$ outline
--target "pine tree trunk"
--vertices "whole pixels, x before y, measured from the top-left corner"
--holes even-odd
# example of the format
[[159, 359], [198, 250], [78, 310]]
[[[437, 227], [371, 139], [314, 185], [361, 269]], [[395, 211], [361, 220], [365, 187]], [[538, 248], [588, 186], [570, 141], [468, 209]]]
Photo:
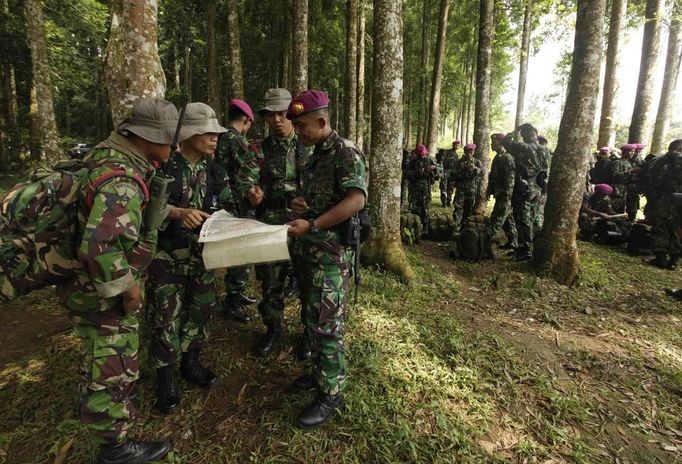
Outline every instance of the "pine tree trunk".
[[464, 139], [463, 144], [469, 143], [471, 139], [470, 140], [471, 120], [472, 104], [474, 100], [474, 85], [475, 77], [473, 73], [474, 71], [473, 62], [470, 69], [469, 82], [469, 86], [467, 95], [468, 101], [467, 100], [465, 135]]
[[443, 67], [446, 45], [446, 39], [449, 9], [449, 0], [441, 0], [438, 33], [434, 58], [434, 64], [432, 78], [430, 105], [430, 113], [427, 127], [428, 127], [426, 143], [430, 156], [434, 156], [437, 150], [438, 134], [438, 125], [440, 118], [440, 104]]
[[207, 91], [208, 103], [214, 110], [218, 116], [218, 120], [222, 120], [222, 111], [220, 81], [215, 34], [215, 24], [217, 13], [217, 7], [216, 0], [209, 0], [207, 7], [207, 27], [206, 31], [207, 41]]
[[663, 83], [655, 125], [651, 144], [650, 153], [661, 154], [666, 152], [668, 133], [673, 104], [675, 100], [675, 95], [680, 67], [680, 49], [682, 46], [682, 20], [680, 16], [682, 15], [682, 2], [676, 2], [677, 8], [673, 9], [672, 14], [667, 52], [666, 65]]
[[647, 0], [646, 7], [644, 32], [639, 77], [635, 102], [629, 132], [629, 143], [647, 143], [650, 129], [651, 112], [653, 103], [655, 78], [661, 42], [661, 37], [663, 6], [663, 0]]
[[526, 0], [521, 44], [518, 87], [516, 112], [515, 121], [515, 127], [518, 127], [523, 121], [524, 116], [525, 97], [526, 85], [530, 48], [531, 28], [532, 10], [533, 0]]
[[558, 282], [568, 285], [576, 283], [579, 275], [580, 263], [576, 242], [579, 210], [582, 202], [587, 164], [593, 141], [593, 127], [599, 88], [600, 73], [593, 72], [601, 67], [601, 45], [603, 36], [605, 0], [578, 0], [575, 39], [571, 75], [565, 110], [561, 121], [557, 146], [553, 159], [543, 231], [536, 241], [534, 263], [537, 269], [550, 273]]
[[32, 82], [30, 93], [30, 101], [28, 118], [29, 122], [29, 150], [32, 162], [36, 163], [40, 162], [42, 155], [42, 148], [41, 131], [39, 119], [39, 112], [35, 82]]
[[293, 24], [295, 24], [293, 31], [292, 64], [293, 73], [292, 86], [292, 93], [294, 97], [304, 90], [308, 88], [308, 0], [293, 0]]
[[363, 259], [370, 264], [379, 264], [405, 281], [409, 281], [415, 276], [408, 263], [402, 246], [400, 232], [401, 154], [401, 146], [403, 70], [402, 0], [374, 0], [374, 45], [372, 107], [372, 140], [371, 145], [374, 149], [370, 165], [369, 188], [370, 210], [373, 223], [372, 232], [363, 249]]
[[613, 146], [615, 142], [615, 126], [614, 117], [616, 97], [618, 90], [618, 71], [620, 60], [620, 52], [621, 36], [627, 8], [627, 0], [611, 0], [611, 13], [609, 29], [608, 43], [605, 74], [598, 141], [597, 146]]
[[31, 56], [33, 76], [36, 92], [38, 111], [37, 117], [42, 135], [46, 163], [51, 166], [58, 160], [61, 154], [59, 147], [59, 135], [56, 122], [53, 100], [53, 90], [50, 77], [50, 68], [48, 59], [43, 12], [40, 0], [25, 0], [25, 15], [27, 22], [27, 36], [31, 52]]
[[492, 51], [494, 31], [494, 0], [480, 0], [477, 68], [476, 75], [476, 98], [473, 139], [477, 146], [474, 156], [481, 162], [485, 174], [482, 176], [475, 208], [477, 214], [485, 214], [487, 203], [487, 190], [488, 178], [487, 174], [490, 162], [490, 122]]
[[111, 0], [111, 24], [109, 40], [107, 45], [104, 71], [109, 97], [110, 106], [114, 128], [127, 116], [135, 100], [145, 97], [163, 97], [165, 93], [165, 77], [158, 53], [157, 16], [157, 0]]
[[346, 75], [344, 81], [344, 136], [355, 143], [357, 139], [356, 129], [357, 129], [356, 111], [357, 107], [357, 17], [358, 7], [357, 0], [346, 0]]
[[357, 129], [357, 147], [363, 151], [365, 126], [365, 42], [366, 20], [365, 14], [366, 10], [365, 5], [365, 0], [359, 0], [358, 19], [357, 56], [358, 60], [357, 69], [357, 108], [356, 113]]
[[227, 0], [227, 25], [228, 47], [228, 71], [230, 76], [229, 83], [228, 99], [240, 98], [244, 98], [243, 71], [241, 59], [240, 30], [239, 23], [238, 0]]
[[428, 80], [427, 82], [430, 47], [430, 22], [431, 0], [423, 0], [422, 32], [421, 53], [421, 65], [419, 75], [419, 88], [418, 119], [417, 136], [416, 143], [422, 143], [425, 141], [428, 128], [428, 100], [426, 96], [428, 93]]

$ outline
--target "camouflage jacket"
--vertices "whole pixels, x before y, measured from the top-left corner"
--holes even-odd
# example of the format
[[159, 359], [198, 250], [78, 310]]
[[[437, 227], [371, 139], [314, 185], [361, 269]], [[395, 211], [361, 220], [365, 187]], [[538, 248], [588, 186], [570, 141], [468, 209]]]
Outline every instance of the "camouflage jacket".
[[590, 183], [595, 184], [605, 183], [610, 184], [610, 168], [611, 160], [608, 158], [598, 158], [595, 162], [590, 172]]
[[651, 212], [654, 217], [664, 217], [673, 216], [674, 212], [672, 206], [672, 193], [682, 193], [682, 154], [671, 153], [667, 153], [653, 159], [648, 166], [646, 178], [647, 182], [646, 186], [648, 206]]
[[521, 179], [534, 184], [537, 182], [537, 175], [541, 172], [549, 173], [549, 161], [550, 157], [548, 149], [535, 141], [524, 143], [517, 142], [513, 140], [513, 134], [507, 134], [502, 143], [504, 147], [514, 159], [517, 174]]
[[443, 174], [445, 179], [454, 179], [456, 165], [458, 158], [457, 152], [454, 150], [444, 150], [442, 158]]
[[609, 196], [599, 197], [593, 193], [591, 194], [586, 192], [583, 197], [583, 206], [581, 209], [586, 213], [583, 207], [587, 206], [590, 210], [611, 215], [616, 214], [612, 207], [612, 202]]
[[609, 164], [609, 175], [610, 185], [612, 185], [614, 189], [614, 196], [619, 197], [625, 195], [625, 186], [630, 180], [630, 171], [632, 167], [629, 160], [621, 158], [613, 161]]
[[511, 197], [514, 187], [516, 174], [514, 161], [510, 154], [503, 152], [496, 155], [492, 162], [489, 175], [488, 194], [497, 197], [503, 195]]
[[[145, 193], [137, 182], [128, 177], [117, 177], [102, 185], [92, 197], [92, 208], [88, 203], [85, 192], [79, 204], [78, 223], [80, 240], [78, 256], [82, 266], [74, 279], [60, 288], [61, 302], [71, 310], [95, 310], [99, 308], [111, 308], [120, 303], [120, 294], [140, 281], [143, 273], [150, 263], [155, 252], [157, 237], [157, 230], [146, 230], [143, 226], [143, 212]], [[95, 147], [87, 157], [98, 165], [90, 174], [91, 182], [116, 170], [122, 170], [147, 180], [154, 174], [154, 168], [139, 150], [123, 136], [113, 132], [109, 138]]]
[[239, 173], [245, 161], [249, 156], [249, 151], [253, 149], [249, 144], [246, 138], [242, 135], [232, 126], [228, 126], [228, 131], [222, 135], [215, 153], [214, 158], [219, 165], [226, 171], [229, 180], [229, 184], [235, 197], [235, 202], [241, 214], [246, 212], [250, 207], [246, 198], [240, 191], [237, 184]]
[[456, 163], [454, 178], [456, 188], [466, 190], [473, 191], [477, 190], [480, 182], [483, 171], [482, 166], [480, 161], [472, 156], [468, 156], [464, 155]]
[[[362, 152], [351, 142], [339, 136], [334, 130], [327, 139], [317, 145], [305, 165], [302, 177], [302, 194], [309, 208], [304, 217], [306, 219], [314, 219], [331, 209], [344, 199], [349, 188], [357, 188], [367, 195], [365, 158]], [[308, 262], [325, 265], [347, 263], [350, 259], [349, 248], [340, 244], [340, 235], [338, 226], [313, 233], [309, 232], [296, 240], [296, 253], [299, 258]]]
[[[411, 183], [416, 186], [421, 185], [428, 186], [437, 175], [437, 167], [432, 159], [428, 157], [416, 156], [410, 162]], [[435, 165], [436, 169], [432, 169]]]

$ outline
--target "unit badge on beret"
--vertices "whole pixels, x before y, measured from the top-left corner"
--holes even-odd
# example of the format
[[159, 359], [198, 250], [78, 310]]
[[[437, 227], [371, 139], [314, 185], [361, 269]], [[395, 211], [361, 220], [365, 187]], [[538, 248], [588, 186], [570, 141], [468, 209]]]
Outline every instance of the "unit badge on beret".
[[302, 113], [304, 110], [305, 109], [303, 103], [299, 102], [295, 102], [292, 106], [292, 112], [294, 115], [298, 115]]

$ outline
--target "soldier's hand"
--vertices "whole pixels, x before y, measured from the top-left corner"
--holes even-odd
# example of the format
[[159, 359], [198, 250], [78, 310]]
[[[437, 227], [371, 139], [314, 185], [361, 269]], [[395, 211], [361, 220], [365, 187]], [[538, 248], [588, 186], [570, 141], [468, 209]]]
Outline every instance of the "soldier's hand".
[[204, 220], [210, 217], [210, 214], [200, 210], [184, 208], [180, 211], [179, 216], [182, 226], [188, 229], [194, 229], [202, 224]]
[[122, 301], [123, 309], [126, 315], [129, 315], [134, 313], [140, 309], [141, 301], [141, 294], [140, 287], [137, 283], [122, 293]]
[[303, 219], [297, 219], [286, 224], [289, 226], [288, 231], [288, 235], [293, 237], [297, 237], [301, 236], [305, 234], [309, 231], [310, 226], [309, 222]]
[[292, 211], [298, 214], [302, 214], [308, 211], [308, 206], [305, 200], [302, 196], [298, 196], [300, 197], [296, 197], [292, 200], [291, 205]]
[[264, 197], [264, 193], [259, 185], [255, 185], [249, 189], [247, 193], [248, 199], [252, 206], [258, 206], [262, 201]]

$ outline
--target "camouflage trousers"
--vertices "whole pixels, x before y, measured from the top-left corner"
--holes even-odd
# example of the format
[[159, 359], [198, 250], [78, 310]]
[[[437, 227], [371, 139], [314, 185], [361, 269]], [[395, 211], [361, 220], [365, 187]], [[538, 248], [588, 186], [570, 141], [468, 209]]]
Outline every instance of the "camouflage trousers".
[[89, 430], [93, 443], [115, 443], [124, 441], [131, 423], [135, 420], [136, 412], [130, 398], [139, 375], [139, 325], [137, 313], [125, 315], [120, 302], [112, 307], [92, 309], [69, 309], [69, 316], [81, 341], [81, 371], [84, 379], [81, 387], [80, 418]]
[[442, 206], [451, 206], [453, 194], [455, 190], [455, 183], [454, 179], [444, 178], [446, 179], [441, 180], [439, 186], [440, 187], [441, 203]]
[[633, 221], [635, 220], [640, 207], [640, 196], [636, 189], [631, 189], [629, 187], [625, 197], [625, 211], [627, 214], [629, 220]]
[[613, 186], [614, 190], [610, 197], [612, 202], [611, 205], [614, 212], [618, 214], [621, 214], [625, 212], [625, 207], [626, 203], [625, 196], [625, 192], [622, 186]]
[[420, 217], [423, 227], [424, 233], [428, 233], [429, 219], [429, 212], [431, 200], [431, 196], [430, 185], [427, 183], [420, 184], [411, 184], [412, 193], [411, 191], [411, 204], [410, 209], [412, 213], [417, 215]]
[[401, 191], [400, 202], [401, 208], [408, 199], [408, 185], [409, 183], [406, 177], [403, 175], [401, 179]]
[[677, 225], [681, 222], [674, 218], [663, 216], [654, 216], [653, 221], [651, 242], [652, 246], [652, 250], [656, 253], [665, 253], [672, 256], [682, 256], [682, 245], [675, 232]]
[[224, 281], [226, 295], [236, 295], [245, 292], [250, 270], [250, 268], [245, 266], [243, 267], [231, 268], [226, 270]]
[[149, 319], [151, 323], [151, 335], [150, 355], [152, 366], [158, 368], [177, 364], [179, 355], [193, 349], [201, 348], [206, 343], [208, 323], [216, 311], [217, 299], [215, 276], [210, 270], [197, 275], [180, 275], [168, 273], [151, 273], [147, 287]]
[[544, 221], [544, 211], [547, 199], [547, 194], [541, 194], [537, 202], [533, 204], [531, 213], [533, 224], [535, 231], [538, 231], [542, 229]]
[[258, 306], [263, 322], [266, 326], [277, 325], [281, 325], [283, 317], [285, 283], [290, 267], [290, 263], [286, 262], [280, 262], [255, 266], [256, 277], [262, 282], [262, 299]]
[[529, 186], [528, 191], [522, 194], [515, 192], [512, 198], [513, 214], [518, 234], [518, 247], [521, 249], [531, 251], [533, 250], [534, 230], [534, 224], [532, 212], [537, 207], [537, 203], [540, 201], [541, 193], [537, 186]]
[[476, 192], [470, 189], [458, 188], [455, 193], [453, 204], [454, 210], [453, 208], [454, 231], [459, 232], [461, 228], [462, 224], [467, 225], [469, 216], [473, 215], [476, 198]]
[[498, 195], [495, 199], [495, 204], [493, 208], [488, 226], [488, 233], [491, 238], [494, 238], [503, 228], [508, 241], [508, 242], [514, 245], [517, 245], [517, 233], [511, 205], [511, 198], [506, 195]]
[[343, 264], [322, 264], [312, 263], [297, 256], [295, 265], [301, 282], [302, 319], [305, 327], [306, 336], [313, 350], [312, 365], [313, 375], [320, 390], [324, 393], [332, 395], [342, 392], [345, 388], [346, 380], [346, 371], [344, 333], [347, 300], [350, 280], [350, 266], [352, 251], [344, 252]]

